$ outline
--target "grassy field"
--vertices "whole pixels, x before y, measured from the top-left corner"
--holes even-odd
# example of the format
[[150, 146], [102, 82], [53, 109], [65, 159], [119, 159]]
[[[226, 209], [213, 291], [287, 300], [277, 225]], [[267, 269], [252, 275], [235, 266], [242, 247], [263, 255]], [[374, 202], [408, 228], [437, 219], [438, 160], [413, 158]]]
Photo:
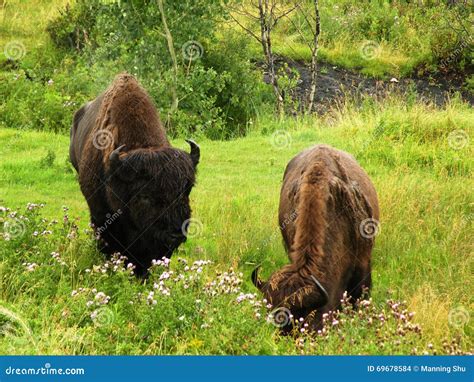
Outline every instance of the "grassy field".
[[[350, 106], [331, 114], [330, 118], [287, 119], [279, 122], [269, 118], [262, 118], [248, 137], [227, 142], [200, 140], [202, 159], [199, 169], [198, 183], [191, 195], [196, 225], [189, 240], [173, 257], [170, 268], [156, 265], [149, 280], [142, 283], [127, 273], [119, 261], [108, 263], [96, 250], [88, 229], [88, 211], [74, 174], [67, 162], [68, 137], [49, 133], [0, 129], [0, 205], [12, 209], [3, 212], [4, 230], [0, 244], [1, 266], [0, 354], [320, 354], [407, 354], [472, 352], [472, 289], [473, 161], [472, 138], [474, 113], [469, 106], [455, 100], [442, 110], [416, 104], [408, 107], [399, 100], [388, 100], [383, 105], [367, 103], [361, 108]], [[317, 143], [326, 143], [354, 154], [373, 180], [379, 194], [381, 209], [381, 228], [373, 254], [373, 300], [358, 312], [346, 311], [319, 336], [310, 336], [300, 329], [295, 336], [282, 337], [248, 277], [255, 264], [262, 264], [264, 277], [287, 261], [277, 226], [278, 195], [285, 165], [298, 151]], [[44, 208], [30, 206], [30, 212], [26, 208], [27, 203], [45, 203]], [[169, 296], [155, 285], [162, 279]], [[394, 300], [405, 301], [407, 312], [397, 305]], [[183, 140], [175, 140], [176, 146], [185, 147]]]
[[[266, 108], [259, 109], [246, 137], [227, 141], [213, 141], [197, 136], [201, 149], [198, 182], [191, 195], [194, 221], [188, 241], [175, 253], [170, 264], [156, 264], [144, 283], [131, 275], [124, 258], [107, 259], [98, 252], [88, 224], [89, 214], [73, 170], [68, 161], [68, 125], [79, 102], [95, 94], [115, 74], [116, 62], [70, 71], [78, 57], [55, 48], [44, 30], [66, 0], [5, 0], [0, 8], [0, 95], [0, 223], [0, 354], [461, 354], [473, 352], [472, 293], [474, 195], [473, 108], [455, 98], [443, 108], [416, 103], [411, 96], [404, 99], [389, 98], [380, 103], [368, 98], [355, 105], [348, 101], [325, 116], [274, 118]], [[322, 332], [307, 334], [304, 322], [296, 324], [294, 336], [281, 336], [272, 312], [250, 281], [250, 272], [261, 263], [263, 278], [287, 262], [277, 222], [278, 197], [285, 165], [297, 152], [318, 143], [329, 144], [352, 153], [371, 176], [379, 195], [381, 211], [380, 229], [373, 254], [373, 296], [354, 311], [348, 306], [327, 318]], [[420, 65], [428, 66], [434, 63], [433, 48], [439, 43], [453, 49], [448, 23], [436, 16], [444, 12], [442, 6], [421, 11], [409, 6], [380, 12], [381, 2], [370, 2], [371, 11], [359, 8], [357, 1], [331, 2], [322, 3], [323, 33], [319, 58], [376, 77], [411, 75]], [[308, 51], [287, 19], [279, 24], [274, 33], [275, 53], [298, 60], [308, 60]], [[365, 42], [376, 42], [376, 55], [367, 58], [360, 52]], [[262, 59], [256, 42], [246, 46], [258, 60]], [[6, 51], [17, 60], [18, 68], [6, 62]], [[186, 149], [184, 137], [174, 140], [173, 144]], [[25, 78], [27, 71], [34, 80]]]

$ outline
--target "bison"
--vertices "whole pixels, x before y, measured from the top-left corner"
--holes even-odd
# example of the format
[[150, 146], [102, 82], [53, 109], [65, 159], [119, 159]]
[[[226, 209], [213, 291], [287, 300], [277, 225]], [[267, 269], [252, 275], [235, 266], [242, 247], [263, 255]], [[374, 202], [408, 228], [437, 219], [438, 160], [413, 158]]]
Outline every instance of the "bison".
[[272, 274], [267, 282], [263, 282], [258, 276], [258, 267], [252, 274], [252, 281], [273, 307], [286, 312], [287, 318], [278, 317], [284, 333], [292, 330], [291, 315], [295, 319], [304, 318], [312, 330], [320, 329], [322, 315], [328, 311], [337, 309], [346, 290], [350, 296], [353, 303], [367, 290], [371, 288], [371, 255], [379, 217], [379, 209], [376, 191], [368, 176], [351, 155], [325, 145], [317, 145], [299, 154], [290, 161], [285, 171], [280, 197], [279, 214], [280, 228], [290, 262]]
[[190, 154], [170, 145], [156, 109], [150, 97], [133, 76], [126, 73], [118, 75], [106, 91], [77, 111], [74, 118], [70, 136], [70, 159], [77, 172], [81, 190], [89, 206], [91, 222], [99, 239], [101, 251], [109, 255], [117, 251], [126, 256], [136, 267], [136, 274], [145, 275], [153, 259], [169, 258], [177, 247], [186, 240], [186, 231], [191, 214], [189, 195], [195, 183], [195, 175], [200, 156], [200, 148], [194, 141], [186, 140], [190, 145]]

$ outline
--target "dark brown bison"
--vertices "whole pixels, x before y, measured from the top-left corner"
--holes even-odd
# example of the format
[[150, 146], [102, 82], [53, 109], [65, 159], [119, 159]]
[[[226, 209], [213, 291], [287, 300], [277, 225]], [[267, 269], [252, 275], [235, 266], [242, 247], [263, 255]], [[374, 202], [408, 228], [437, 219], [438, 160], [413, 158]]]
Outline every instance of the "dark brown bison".
[[169, 258], [177, 247], [186, 240], [186, 231], [190, 216], [189, 194], [195, 182], [195, 174], [200, 155], [200, 148], [192, 141], [188, 141], [191, 147], [190, 153], [171, 147], [154, 104], [146, 92], [130, 74], [119, 74], [105, 92], [76, 112], [71, 130], [70, 159], [78, 173], [80, 186], [89, 206], [92, 224], [100, 240], [101, 251], [108, 254], [119, 252], [127, 257], [136, 267], [136, 273], [145, 275], [153, 259]]
[[258, 279], [258, 268], [252, 273], [252, 280], [273, 307], [287, 313], [286, 322], [278, 321], [285, 325], [283, 330], [288, 331], [292, 329], [290, 314], [296, 319], [305, 318], [313, 330], [319, 328], [322, 314], [337, 309], [345, 290], [351, 296], [353, 302], [361, 296], [364, 289], [371, 287], [371, 255], [379, 217], [377, 194], [368, 176], [351, 155], [325, 145], [318, 145], [299, 154], [289, 162], [285, 172], [281, 191], [279, 211], [279, 222], [285, 245], [289, 255], [290, 263], [272, 274], [266, 283]]

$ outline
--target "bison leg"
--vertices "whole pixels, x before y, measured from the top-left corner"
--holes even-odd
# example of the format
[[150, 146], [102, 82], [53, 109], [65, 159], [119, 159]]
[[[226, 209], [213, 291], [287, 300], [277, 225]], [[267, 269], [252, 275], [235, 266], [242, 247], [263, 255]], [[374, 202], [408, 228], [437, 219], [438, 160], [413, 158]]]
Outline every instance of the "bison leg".
[[354, 306], [359, 298], [360, 299], [364, 294], [368, 294], [371, 288], [372, 281], [371, 278], [371, 268], [370, 261], [367, 265], [363, 266], [360, 265], [355, 267], [354, 271], [348, 285], [347, 289], [348, 293], [351, 297], [351, 302]]
[[97, 236], [99, 237], [98, 246], [99, 251], [107, 255], [110, 255], [117, 252], [121, 252], [122, 253], [125, 248], [122, 242], [123, 236], [120, 227], [120, 217], [116, 218], [111, 217], [113, 214], [107, 208], [97, 207], [99, 204], [92, 201], [89, 203], [91, 216], [91, 223]]

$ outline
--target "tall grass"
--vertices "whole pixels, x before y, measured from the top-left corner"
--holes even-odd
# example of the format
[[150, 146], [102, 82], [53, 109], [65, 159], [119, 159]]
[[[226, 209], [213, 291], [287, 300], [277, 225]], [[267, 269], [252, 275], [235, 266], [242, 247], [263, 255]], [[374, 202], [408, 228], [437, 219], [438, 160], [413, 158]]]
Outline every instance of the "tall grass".
[[63, 0], [5, 0], [0, 8], [0, 45], [2, 48], [1, 53], [4, 57], [4, 46], [11, 41], [16, 41], [24, 45], [26, 51], [41, 48], [50, 43], [44, 31], [47, 25], [48, 21], [58, 14], [59, 9], [71, 1]]

